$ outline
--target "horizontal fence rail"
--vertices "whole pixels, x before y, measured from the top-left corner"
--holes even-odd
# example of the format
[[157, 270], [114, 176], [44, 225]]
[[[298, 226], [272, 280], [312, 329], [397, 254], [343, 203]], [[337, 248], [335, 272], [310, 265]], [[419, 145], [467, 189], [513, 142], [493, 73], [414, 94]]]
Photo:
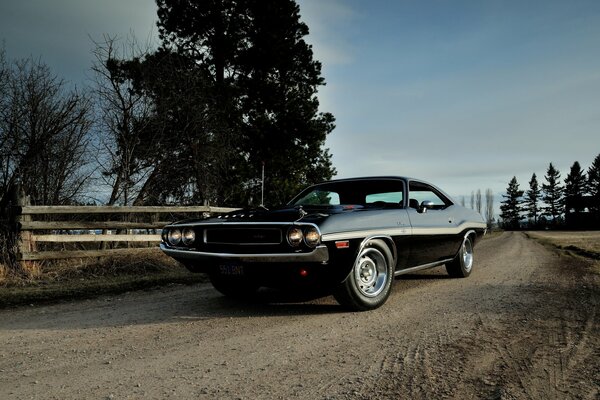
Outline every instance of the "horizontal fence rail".
[[102, 257], [112, 255], [146, 252], [157, 247], [160, 237], [160, 230], [171, 222], [185, 218], [195, 218], [234, 211], [239, 209], [232, 208], [204, 206], [30, 206], [28, 197], [22, 194], [17, 194], [10, 208], [9, 217], [2, 222], [12, 237], [15, 261], [21, 263], [72, 258]]
[[149, 223], [139, 222], [105, 221], [28, 221], [24, 222], [19, 222], [18, 226], [20, 230], [80, 230], [103, 229], [113, 229], [117, 230], [124, 229], [160, 229], [171, 222], [171, 221], [147, 222]]
[[16, 208], [21, 215], [78, 214], [109, 214], [138, 213], [201, 213], [205, 212], [210, 213], [223, 213], [235, 210], [234, 208], [215, 207], [207, 206], [21, 206]]
[[160, 242], [160, 234], [119, 234], [115, 235], [103, 234], [75, 234], [71, 235], [57, 234], [49, 234], [47, 235], [32, 235], [32, 239], [36, 242], [72, 243], [75, 242]]

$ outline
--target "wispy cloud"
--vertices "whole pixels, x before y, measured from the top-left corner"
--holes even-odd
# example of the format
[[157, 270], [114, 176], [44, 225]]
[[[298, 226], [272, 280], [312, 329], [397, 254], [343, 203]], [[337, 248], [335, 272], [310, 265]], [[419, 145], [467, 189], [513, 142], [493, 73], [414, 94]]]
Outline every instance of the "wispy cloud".
[[310, 32], [307, 41], [313, 45], [313, 50], [317, 59], [327, 67], [352, 63], [355, 57], [353, 53], [353, 48], [351, 38], [338, 33], [346, 31], [349, 24], [357, 23], [358, 15], [354, 11], [346, 2], [339, 0], [298, 0], [301, 11], [301, 18], [309, 27]]

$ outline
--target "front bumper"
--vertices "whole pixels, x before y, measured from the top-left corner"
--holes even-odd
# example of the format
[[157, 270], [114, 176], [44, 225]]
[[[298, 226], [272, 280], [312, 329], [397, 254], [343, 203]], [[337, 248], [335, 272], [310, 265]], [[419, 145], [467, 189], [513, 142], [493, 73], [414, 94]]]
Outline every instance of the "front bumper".
[[170, 248], [161, 243], [160, 246], [161, 250], [173, 258], [181, 260], [206, 261], [235, 261], [253, 263], [275, 263], [298, 262], [307, 262], [326, 263], [329, 259], [329, 255], [328, 248], [324, 245], [320, 245], [310, 252], [294, 253], [253, 254], [221, 253], [214, 253], [202, 252], [191, 250], [183, 250]]

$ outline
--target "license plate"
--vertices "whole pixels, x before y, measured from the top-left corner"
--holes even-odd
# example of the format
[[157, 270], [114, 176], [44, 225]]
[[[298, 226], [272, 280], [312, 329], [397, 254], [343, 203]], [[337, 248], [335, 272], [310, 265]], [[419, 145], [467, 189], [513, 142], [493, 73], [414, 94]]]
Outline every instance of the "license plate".
[[219, 268], [220, 274], [223, 275], [236, 276], [240, 276], [244, 275], [244, 269], [243, 265], [220, 265]]

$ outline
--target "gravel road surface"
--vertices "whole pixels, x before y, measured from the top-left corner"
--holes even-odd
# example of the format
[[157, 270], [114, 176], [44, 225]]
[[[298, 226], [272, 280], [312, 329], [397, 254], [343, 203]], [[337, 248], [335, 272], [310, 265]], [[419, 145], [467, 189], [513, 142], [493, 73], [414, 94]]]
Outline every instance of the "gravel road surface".
[[468, 279], [449, 279], [442, 267], [397, 279], [391, 296], [383, 308], [363, 313], [344, 312], [331, 297], [292, 304], [288, 295], [272, 291], [261, 293], [267, 304], [246, 304], [225, 299], [208, 285], [177, 286], [67, 303], [0, 310], [0, 399], [372, 399], [467, 398], [502, 399], [600, 399], [600, 334], [598, 313], [600, 277], [583, 261], [554, 253], [520, 233], [505, 233], [484, 240], [475, 249], [475, 269]]

